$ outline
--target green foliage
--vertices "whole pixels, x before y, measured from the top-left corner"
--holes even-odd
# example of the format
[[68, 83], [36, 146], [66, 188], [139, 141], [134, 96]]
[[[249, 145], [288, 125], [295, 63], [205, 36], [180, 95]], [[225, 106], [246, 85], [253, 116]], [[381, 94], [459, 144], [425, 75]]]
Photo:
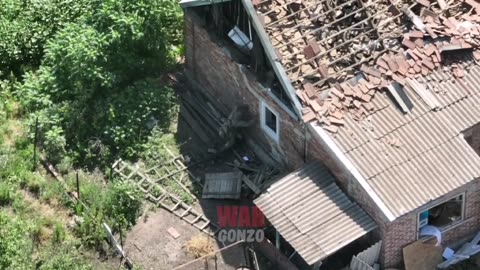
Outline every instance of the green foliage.
[[[85, 209], [81, 204], [77, 204], [74, 209], [76, 214], [82, 216], [83, 222], [76, 229], [77, 234], [87, 245], [91, 246], [98, 247], [105, 236], [104, 230], [99, 221], [103, 221], [112, 226], [113, 231], [120, 228], [123, 230], [128, 229], [136, 223], [136, 219], [140, 216], [142, 208], [142, 196], [140, 191], [134, 186], [128, 183], [117, 181], [112, 182], [107, 185], [102, 184], [103, 180], [100, 175], [94, 174], [89, 174], [79, 171], [80, 185], [80, 198], [90, 210]], [[74, 173], [67, 176], [67, 183], [71, 190], [75, 190], [76, 182]]]
[[141, 158], [150, 166], [158, 165], [157, 164], [162, 161], [167, 161], [171, 159], [171, 156], [166, 149], [165, 146], [172, 151], [174, 155], [177, 155], [179, 151], [176, 147], [176, 143], [175, 138], [173, 134], [165, 134], [161, 129], [157, 127], [152, 130], [151, 134], [148, 138], [146, 142], [142, 145]]
[[3, 206], [11, 204], [14, 200], [13, 192], [12, 187], [9, 183], [5, 182], [0, 182], [0, 206]]
[[[98, 247], [105, 236], [100, 220], [104, 220], [113, 225], [126, 229], [133, 225], [141, 210], [141, 194], [132, 186], [117, 181], [106, 185], [99, 176], [81, 182], [81, 199], [92, 209], [89, 213], [80, 205], [75, 206], [65, 197], [61, 184], [51, 182], [31, 172], [33, 151], [32, 147], [34, 122], [39, 119], [39, 143], [41, 151], [47, 154], [49, 160], [59, 165], [62, 173], [68, 172], [73, 165], [92, 169], [106, 167], [117, 156], [133, 158], [146, 147], [156, 147], [148, 143], [152, 130], [159, 134], [169, 128], [176, 101], [173, 89], [161, 79], [163, 74], [174, 69], [182, 50], [183, 37], [182, 12], [176, 0], [49, 0], [0, 0], [0, 203], [18, 216], [13, 218], [0, 211], [0, 269], [90, 269], [83, 261], [75, 247], [69, 245], [69, 232], [56, 220], [39, 218], [18, 189], [23, 188], [47, 203], [60, 202], [70, 207], [84, 219], [74, 230], [86, 245]], [[34, 244], [53, 247], [38, 255]], [[69, 190], [75, 190], [69, 178]], [[52, 241], [33, 241], [35, 237], [41, 240], [47, 239]], [[154, 150], [147, 154], [153, 158]], [[23, 118], [19, 122], [12, 118]]]
[[24, 108], [38, 116], [41, 124], [42, 141], [46, 150], [54, 161], [58, 162], [68, 149], [78, 154], [73, 155], [77, 162], [90, 161], [98, 166], [98, 161], [106, 163], [110, 162], [115, 155], [134, 157], [154, 124], [164, 128], [169, 126], [173, 105], [175, 101], [172, 89], [156, 79], [164, 72], [172, 68], [181, 49], [182, 39], [181, 10], [175, 0], [114, 0], [100, 2], [91, 14], [84, 14], [81, 22], [67, 23], [45, 44], [45, 56], [39, 69], [35, 72], [29, 72], [25, 75], [23, 83], [18, 85], [17, 94]]
[[101, 210], [94, 209], [89, 213], [83, 213], [83, 220], [81, 224], [75, 228], [75, 231], [82, 240], [83, 244], [90, 247], [97, 247], [97, 248], [101, 246], [101, 242], [105, 239], [106, 235], [101, 223], [96, 220], [103, 220], [104, 216]]
[[52, 237], [52, 241], [54, 244], [58, 244], [63, 242], [65, 238], [66, 232], [65, 234], [65, 230], [62, 224], [58, 223], [56, 223], [54, 229]]
[[22, 221], [17, 218], [0, 211], [0, 269], [32, 269], [33, 267], [30, 255], [31, 257], [32, 244], [29, 237], [28, 224]]
[[108, 189], [106, 199], [104, 203], [105, 208], [105, 212], [112, 222], [112, 223], [125, 229], [136, 223], [136, 220], [141, 213], [142, 199], [141, 192], [131, 184], [126, 182], [121, 182], [117, 181]]
[[26, 180], [26, 189], [33, 194], [33, 195], [38, 196], [45, 181], [45, 180], [41, 175], [37, 174], [33, 174], [27, 179]]
[[42, 270], [85, 270], [94, 269], [82, 258], [77, 250], [77, 248], [70, 243], [69, 243], [60, 249], [56, 246], [51, 247], [43, 253], [42, 262], [37, 269]]
[[42, 182], [41, 190], [40, 194], [40, 198], [43, 202], [48, 203], [53, 203], [62, 205], [69, 206], [71, 202], [67, 196], [64, 191], [64, 188], [59, 182], [51, 180], [52, 181], [48, 181]]
[[22, 70], [31, 68], [39, 65], [42, 57], [45, 43], [67, 22], [76, 21], [80, 15], [89, 13], [93, 7], [93, 1], [85, 0], [53, 0], [49, 1], [27, 0], [0, 0], [0, 74], [7, 74], [11, 72], [18, 74], [22, 72]]

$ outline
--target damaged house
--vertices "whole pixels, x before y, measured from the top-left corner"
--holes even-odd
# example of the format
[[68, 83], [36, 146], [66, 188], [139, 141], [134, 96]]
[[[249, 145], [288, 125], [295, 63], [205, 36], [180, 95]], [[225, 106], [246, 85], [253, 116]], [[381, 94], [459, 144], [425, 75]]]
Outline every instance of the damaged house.
[[[440, 233], [443, 246], [471, 236], [480, 230], [480, 65], [480, 1], [411, 0], [184, 0], [180, 2], [185, 11], [186, 73], [192, 85], [215, 102], [227, 116], [238, 105], [246, 107], [255, 122], [243, 130], [248, 143], [258, 150], [259, 156], [272, 160], [293, 172], [271, 184], [254, 201], [290, 249], [289, 257], [302, 269], [316, 268], [337, 253], [361, 245], [358, 251], [379, 242], [379, 261], [384, 268], [402, 265], [404, 247], [430, 234], [424, 228], [433, 228]], [[362, 262], [372, 267], [372, 262]]]

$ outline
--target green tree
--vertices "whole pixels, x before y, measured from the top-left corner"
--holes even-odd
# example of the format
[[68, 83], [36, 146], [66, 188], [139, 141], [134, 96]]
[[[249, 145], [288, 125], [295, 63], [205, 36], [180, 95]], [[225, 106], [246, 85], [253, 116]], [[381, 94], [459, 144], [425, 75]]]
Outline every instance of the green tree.
[[39, 66], [43, 55], [44, 46], [49, 39], [66, 23], [75, 21], [83, 15], [91, 12], [94, 1], [84, 0], [0, 0], [0, 77], [11, 72], [19, 76], [24, 69], [31, 69]]
[[172, 69], [181, 50], [182, 38], [181, 10], [175, 0], [110, 0], [100, 2], [95, 10], [89, 15], [82, 16], [82, 22], [68, 23], [45, 45], [45, 56], [38, 71], [27, 73], [17, 92], [24, 107], [29, 111], [40, 115], [43, 133], [51, 132], [43, 137], [46, 144], [59, 146], [54, 151], [72, 150], [77, 153], [80, 160], [96, 158], [104, 161], [115, 155], [133, 156], [152, 128], [149, 122], [156, 122], [162, 127], [168, 127], [174, 98], [172, 89], [165, 85], [158, 79], [162, 73]]

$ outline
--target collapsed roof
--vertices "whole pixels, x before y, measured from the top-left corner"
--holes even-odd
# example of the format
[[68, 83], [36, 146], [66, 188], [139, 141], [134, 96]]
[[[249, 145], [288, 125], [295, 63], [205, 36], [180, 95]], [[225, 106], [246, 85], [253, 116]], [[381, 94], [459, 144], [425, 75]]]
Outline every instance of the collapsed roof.
[[254, 4], [261, 19], [303, 106], [303, 119], [330, 132], [334, 140], [341, 150], [353, 163], [357, 169], [388, 209], [391, 221], [435, 199], [480, 177], [480, 158], [463, 138], [463, 132], [480, 121], [480, 68], [477, 62], [480, 58], [480, 3], [475, 1], [417, 0], [390, 1], [384, 0], [290, 0], [262, 1], [256, 0]]
[[[405, 112], [409, 111], [408, 104], [404, 105], [402, 101], [404, 87], [414, 88], [408, 79], [419, 78], [427, 75], [440, 68], [447, 68], [455, 78], [465, 77], [465, 72], [456, 62], [455, 51], [476, 49], [479, 45], [480, 29], [478, 24], [480, 17], [475, 13], [480, 4], [472, 0], [465, 1], [393, 0], [270, 0], [263, 1], [255, 0], [254, 4], [268, 34], [292, 83], [297, 90], [297, 95], [304, 105], [303, 117], [306, 122], [317, 121], [327, 130], [335, 134], [344, 124], [345, 114], [350, 113], [358, 120], [368, 116], [374, 109], [371, 103], [378, 91], [390, 91]], [[480, 52], [475, 51], [474, 56], [480, 60]]]

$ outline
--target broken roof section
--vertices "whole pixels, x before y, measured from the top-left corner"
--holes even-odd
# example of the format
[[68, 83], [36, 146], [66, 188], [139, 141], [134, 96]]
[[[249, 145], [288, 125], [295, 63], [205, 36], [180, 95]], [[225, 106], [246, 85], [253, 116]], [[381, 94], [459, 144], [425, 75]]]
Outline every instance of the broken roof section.
[[299, 170], [286, 176], [274, 184], [263, 194], [258, 198], [254, 202], [286, 241], [290, 243], [308, 264], [313, 264], [327, 257], [375, 228], [375, 223], [357, 204], [349, 200], [336, 184], [333, 177], [326, 168], [317, 163], [312, 163]]
[[274, 2], [257, 1], [256, 6], [272, 42], [282, 56], [282, 61], [303, 105], [303, 120], [319, 126], [331, 133], [334, 141], [396, 218], [480, 177], [480, 159], [463, 138], [462, 132], [480, 121], [480, 94], [478, 89], [480, 74], [478, 63], [480, 59], [480, 0], [455, 1], [439, 0], [278, 0]]
[[381, 40], [395, 38], [395, 31], [401, 36], [401, 30], [394, 17], [389, 17], [389, 6], [384, 3], [388, 1], [338, 0], [292, 0], [268, 1], [254, 3], [264, 20], [265, 28], [271, 39], [272, 43], [282, 56], [282, 62], [289, 74], [292, 81], [298, 85], [304, 84], [305, 81], [309, 81], [315, 86], [321, 87], [330, 77], [343, 78], [351, 77], [355, 66], [361, 61], [366, 62], [375, 56], [374, 52], [381, 52], [387, 49]]
[[[296, 89], [296, 94], [303, 104], [303, 119], [307, 122], [315, 121], [332, 133], [336, 133], [345, 123], [345, 114], [351, 114], [358, 120], [368, 116], [374, 109], [372, 101], [378, 92], [388, 91], [404, 112], [408, 112], [412, 109], [403, 91], [404, 86], [411, 87], [407, 79], [424, 77], [440, 68], [448, 68], [452, 77], [461, 78], [465, 76], [465, 72], [455, 63], [448, 63], [449, 53], [455, 51], [476, 49], [479, 44], [480, 30], [478, 23], [480, 18], [476, 13], [480, 6], [476, 1], [390, 0], [256, 0], [254, 3], [272, 43], [282, 57], [281, 60], [289, 77]], [[480, 54], [475, 51], [474, 55], [480, 59]]]
[[396, 218], [425, 204], [480, 177], [480, 158], [463, 137], [462, 132], [480, 122], [480, 68], [470, 56], [464, 54], [463, 62], [458, 67], [465, 71], [465, 78], [458, 79], [451, 76], [450, 70], [438, 70], [430, 75], [411, 80], [431, 93], [429, 100], [437, 106], [435, 110], [412, 89], [406, 89], [406, 94], [415, 106], [407, 115], [402, 114], [390, 100], [387, 93], [378, 93], [372, 102], [374, 109], [369, 116], [359, 121], [354, 120], [352, 114], [345, 117], [345, 128], [341, 128], [333, 138], [342, 151], [354, 164], [376, 193], [391, 211]]

